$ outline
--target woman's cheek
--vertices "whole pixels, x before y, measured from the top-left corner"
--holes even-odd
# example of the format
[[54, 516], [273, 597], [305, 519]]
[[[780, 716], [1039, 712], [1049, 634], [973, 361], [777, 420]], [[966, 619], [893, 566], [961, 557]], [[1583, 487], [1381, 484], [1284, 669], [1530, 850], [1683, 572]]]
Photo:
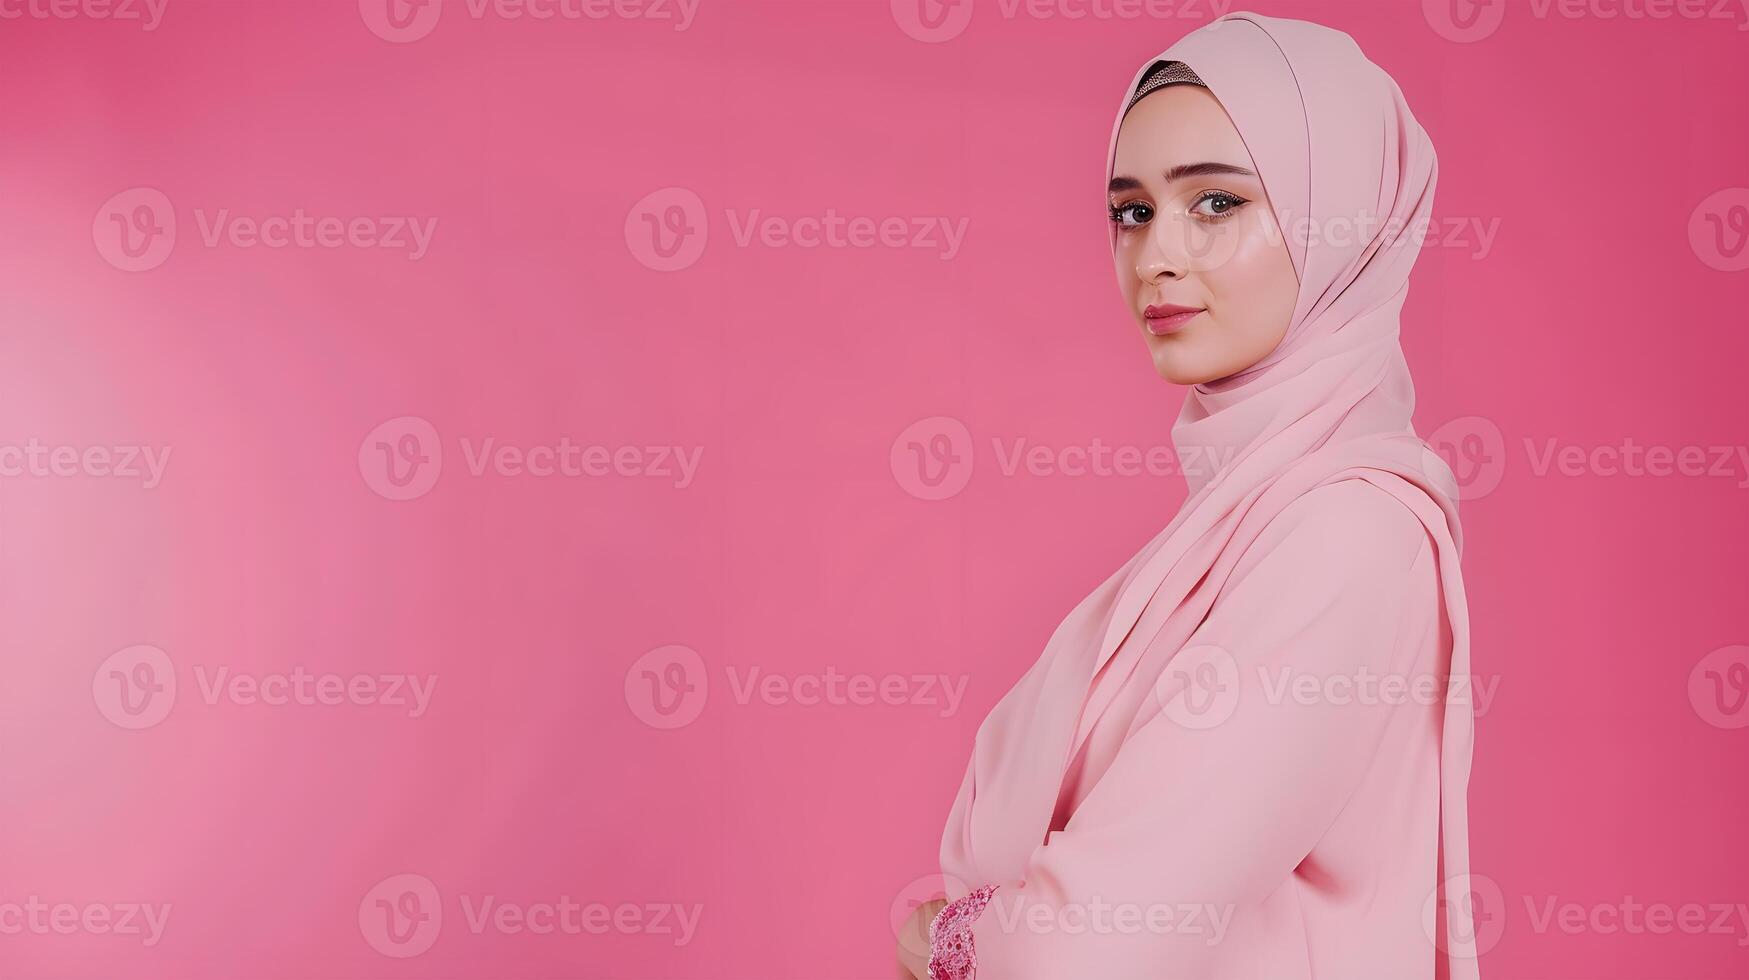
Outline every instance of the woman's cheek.
[[1223, 293], [1229, 296], [1241, 296], [1268, 284], [1265, 273], [1269, 265], [1266, 259], [1270, 250], [1270, 243], [1264, 229], [1253, 220], [1245, 220], [1222, 228], [1224, 235], [1223, 261], [1210, 267], [1207, 271], [1208, 278]]
[[1232, 229], [1228, 260], [1205, 275], [1214, 304], [1219, 304], [1229, 329], [1242, 329], [1247, 333], [1269, 334], [1285, 329], [1297, 288], [1290, 257], [1272, 225], [1252, 219]]

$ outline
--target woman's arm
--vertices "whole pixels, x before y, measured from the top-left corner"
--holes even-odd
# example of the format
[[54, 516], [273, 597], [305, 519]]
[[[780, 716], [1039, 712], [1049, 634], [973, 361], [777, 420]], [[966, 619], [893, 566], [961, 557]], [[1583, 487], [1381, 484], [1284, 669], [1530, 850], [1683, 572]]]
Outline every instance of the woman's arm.
[[[1209, 946], [1209, 916], [1232, 915], [1268, 896], [1292, 873], [1336, 819], [1367, 771], [1392, 710], [1384, 698], [1349, 700], [1295, 694], [1295, 684], [1314, 684], [1321, 693], [1330, 679], [1443, 671], [1444, 663], [1416, 662], [1425, 637], [1401, 635], [1407, 621], [1424, 623], [1439, 598], [1431, 539], [1415, 516], [1387, 493], [1363, 481], [1351, 480], [1316, 488], [1285, 509], [1238, 564], [1207, 618], [1166, 671], [1167, 708], [1129, 736], [1112, 763], [1066, 825], [1032, 853], [1022, 882], [1003, 883], [971, 930], [984, 980], [1025, 980], [1073, 976], [1189, 976], [1212, 963], [1230, 967], [1245, 950]], [[1208, 664], [1197, 677], [1221, 681], [1174, 691], [1174, 675], [1188, 675], [1186, 659]], [[1185, 931], [1190, 914], [1204, 917], [1196, 933]]]

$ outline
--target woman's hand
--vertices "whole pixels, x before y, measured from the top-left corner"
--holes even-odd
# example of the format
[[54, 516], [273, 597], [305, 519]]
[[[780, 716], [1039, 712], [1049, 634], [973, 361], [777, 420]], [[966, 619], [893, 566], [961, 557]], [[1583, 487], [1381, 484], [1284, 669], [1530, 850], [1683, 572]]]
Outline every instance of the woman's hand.
[[929, 934], [929, 925], [939, 911], [948, 904], [946, 899], [936, 899], [920, 903], [898, 930], [897, 955], [900, 972], [898, 976], [899, 980], [927, 980], [927, 968], [930, 951]]

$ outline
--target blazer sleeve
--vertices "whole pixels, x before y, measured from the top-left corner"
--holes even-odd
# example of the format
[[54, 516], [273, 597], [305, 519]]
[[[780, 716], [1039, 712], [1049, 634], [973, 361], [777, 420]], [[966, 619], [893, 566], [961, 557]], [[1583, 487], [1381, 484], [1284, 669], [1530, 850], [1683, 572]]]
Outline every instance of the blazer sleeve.
[[1126, 737], [1111, 765], [1068, 821], [1031, 854], [1022, 881], [999, 886], [977, 918], [966, 925], [981, 980], [1026, 980], [1080, 976], [1211, 976], [1240, 959], [1264, 970], [1268, 958], [1211, 949], [1207, 937], [1172, 928], [1192, 906], [1241, 916], [1275, 892], [1320, 840], [1360, 785], [1399, 698], [1347, 696], [1349, 681], [1368, 675], [1422, 677], [1440, 668], [1420, 635], [1404, 635], [1440, 601], [1431, 561], [1436, 546], [1416, 516], [1383, 490], [1357, 478], [1318, 487], [1283, 509], [1242, 557], [1205, 618], [1154, 688], [1161, 708]]

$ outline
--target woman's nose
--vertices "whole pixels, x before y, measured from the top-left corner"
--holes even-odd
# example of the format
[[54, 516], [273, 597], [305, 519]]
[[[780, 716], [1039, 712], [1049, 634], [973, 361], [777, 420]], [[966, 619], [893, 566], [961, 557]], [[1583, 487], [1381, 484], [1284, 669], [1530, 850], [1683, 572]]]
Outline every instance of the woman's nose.
[[1170, 261], [1160, 250], [1151, 250], [1139, 257], [1136, 270], [1139, 277], [1145, 282], [1153, 283], [1181, 279], [1185, 271], [1182, 266]]
[[1182, 279], [1189, 270], [1189, 258], [1185, 240], [1185, 232], [1177, 222], [1166, 216], [1160, 216], [1150, 224], [1136, 261], [1136, 274], [1145, 282], [1158, 282]]

